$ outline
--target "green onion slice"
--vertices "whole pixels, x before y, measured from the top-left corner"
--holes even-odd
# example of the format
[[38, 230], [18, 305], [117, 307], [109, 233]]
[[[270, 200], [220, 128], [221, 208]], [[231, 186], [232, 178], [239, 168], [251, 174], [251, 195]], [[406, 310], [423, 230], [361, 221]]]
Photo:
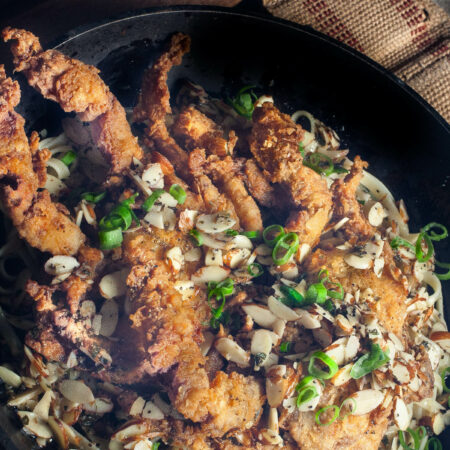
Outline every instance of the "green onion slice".
[[[432, 222], [431, 222], [421, 229], [421, 232], [426, 233], [429, 235], [430, 239], [435, 241], [439, 241], [446, 238], [448, 236], [448, 232], [447, 228], [443, 225], [438, 223]], [[437, 228], [441, 230], [441, 234], [437, 234], [432, 228]], [[428, 231], [431, 230], [430, 234]]]
[[391, 248], [396, 249], [400, 246], [403, 246], [413, 250], [415, 250], [415, 246], [409, 242], [402, 238], [398, 236], [396, 236], [390, 243]]
[[[309, 363], [308, 370], [309, 374], [317, 378], [322, 379], [330, 379], [336, 374], [338, 370], [338, 366], [335, 361], [328, 356], [328, 355], [321, 351], [316, 351], [311, 357]], [[328, 370], [323, 370], [318, 368], [315, 363], [317, 359], [326, 366]]]
[[342, 284], [341, 284], [337, 282], [332, 282], [334, 283], [329, 283], [333, 286], [336, 286], [337, 290], [332, 290], [328, 289], [327, 291], [327, 295], [332, 298], [338, 299], [339, 300], [343, 300], [344, 298], [344, 290]]
[[267, 227], [263, 230], [262, 236], [265, 243], [270, 247], [274, 247], [276, 244], [285, 234], [284, 228], [280, 225], [279, 224], [275, 224]]
[[272, 254], [272, 258], [275, 264], [279, 266], [285, 264], [297, 250], [299, 246], [299, 239], [296, 233], [291, 232], [282, 236], [276, 243], [273, 250]]
[[425, 448], [425, 450], [441, 450], [443, 449], [442, 444], [439, 439], [435, 437], [431, 437], [427, 442]]
[[231, 229], [229, 229], [225, 231], [225, 233], [227, 236], [231, 236], [233, 237], [238, 235], [239, 233], [238, 231]]
[[264, 272], [263, 268], [262, 267], [259, 263], [252, 263], [247, 266], [247, 270], [249, 274], [253, 277], [257, 277], [262, 275]]
[[303, 388], [299, 390], [296, 402], [297, 406], [298, 407], [299, 407], [303, 404], [319, 396], [317, 389], [314, 385], [308, 385], [303, 387]]
[[247, 237], [247, 238], [252, 239], [258, 239], [262, 236], [261, 235], [260, 231], [243, 231], [238, 234], [240, 234]]
[[117, 229], [99, 231], [98, 236], [99, 236], [100, 248], [103, 250], [109, 250], [120, 246], [123, 240], [122, 228], [115, 228]]
[[257, 100], [256, 96], [251, 89], [252, 89], [256, 86], [246, 86], [240, 89], [235, 98], [227, 100], [237, 113], [249, 119], [251, 119], [254, 110], [254, 106], [253, 101]]
[[311, 375], [307, 375], [298, 383], [296, 387], [296, 391], [298, 392], [305, 386], [309, 384], [316, 379], [312, 376]]
[[106, 196], [106, 192], [94, 193], [96, 192], [86, 192], [81, 194], [82, 199], [83, 199], [90, 203], [94, 203], [94, 204], [98, 203]]
[[285, 295], [289, 301], [289, 306], [300, 307], [305, 306], [306, 303], [304, 298], [303, 295], [293, 288], [285, 285], [281, 285], [280, 287], [280, 291]]
[[[325, 407], [318, 410], [315, 415], [315, 419], [316, 423], [320, 426], [326, 426], [330, 425], [338, 418], [339, 414], [339, 407], [336, 405], [329, 405]], [[320, 417], [322, 414], [329, 410], [329, 409], [333, 409], [334, 411], [332, 418], [327, 422], [321, 422]]]
[[[356, 412], [357, 404], [356, 400], [352, 397], [347, 397], [342, 403], [340, 407], [339, 417], [342, 421], [343, 420], [349, 415], [351, 415], [355, 413]], [[350, 402], [352, 405], [350, 409], [347, 413], [342, 416], [341, 417], [341, 413], [342, 409], [346, 406], [346, 404]]]
[[441, 373], [442, 385], [444, 392], [450, 392], [450, 387], [448, 387], [446, 383], [446, 379], [447, 375], [450, 375], [450, 366], [447, 366], [449, 367], [444, 368]]
[[353, 379], [358, 379], [387, 363], [389, 361], [389, 357], [381, 348], [378, 344], [373, 344], [372, 342], [370, 352], [360, 357], [354, 364], [351, 370], [350, 375]]
[[195, 242], [197, 246], [199, 246], [203, 245], [203, 237], [198, 230], [194, 229], [191, 229], [189, 233]]
[[435, 265], [441, 268], [444, 268], [449, 269], [446, 273], [438, 273], [436, 272], [434, 273], [438, 279], [445, 281], [450, 279], [450, 267], [450, 263], [446, 263], [438, 262], [436, 259], [435, 261]]
[[410, 447], [406, 442], [404, 434], [405, 433], [401, 430], [398, 431], [398, 437], [400, 445], [406, 450], [415, 450], [419, 449], [420, 443], [420, 439], [418, 433], [410, 428], [407, 428], [407, 432], [411, 435], [412, 438], [414, 443], [414, 447]]
[[226, 296], [232, 295], [234, 288], [234, 282], [231, 278], [227, 278], [219, 283], [213, 282], [208, 282], [208, 296], [209, 300], [212, 296], [219, 298]]
[[70, 166], [76, 159], [77, 158], [77, 154], [73, 151], [71, 150], [67, 152], [61, 157], [61, 160], [66, 166]]
[[305, 296], [306, 304], [310, 305], [314, 303], [321, 304], [325, 303], [327, 297], [328, 291], [322, 283], [316, 283], [309, 286], [306, 292]]
[[101, 231], [111, 231], [120, 228], [124, 231], [128, 229], [134, 218], [138, 223], [138, 220], [133, 211], [131, 210], [130, 205], [134, 203], [138, 193], [136, 193], [120, 203], [111, 210], [106, 216], [101, 219], [99, 223], [99, 227]]
[[173, 184], [170, 188], [169, 190], [169, 194], [177, 200], [178, 204], [184, 204], [185, 201], [187, 196], [186, 192], [181, 186], [177, 184]]
[[[422, 263], [426, 262], [430, 259], [433, 254], [434, 250], [434, 247], [432, 241], [430, 237], [427, 233], [423, 232], [421, 232], [418, 237], [418, 238], [416, 242], [415, 249], [417, 261], [421, 262]], [[422, 248], [422, 241], [424, 241], [427, 248], [427, 253], [424, 255]]]
[[332, 174], [334, 170], [334, 165], [331, 158], [327, 156], [320, 153], [310, 153], [303, 159], [303, 164], [308, 167], [320, 174], [325, 174], [323, 175], [328, 176]]
[[318, 282], [324, 283], [329, 280], [329, 271], [326, 269], [321, 269], [318, 274]]
[[288, 353], [290, 350], [292, 346], [292, 343], [290, 342], [282, 342], [279, 347], [279, 351], [283, 353]]
[[154, 191], [153, 191], [151, 195], [144, 201], [142, 205], [142, 209], [147, 212], [151, 209], [156, 201], [165, 191], [162, 189], [158, 189]]
[[158, 442], [153, 442], [152, 445], [151, 450], [158, 450], [161, 443], [161, 441], [156, 441]]
[[322, 305], [323, 308], [333, 314], [334, 314], [336, 308], [335, 307], [334, 303], [329, 299], [327, 299]]
[[305, 155], [305, 150], [302, 142], [299, 142], [298, 147], [298, 149], [300, 153], [302, 156], [303, 158]]

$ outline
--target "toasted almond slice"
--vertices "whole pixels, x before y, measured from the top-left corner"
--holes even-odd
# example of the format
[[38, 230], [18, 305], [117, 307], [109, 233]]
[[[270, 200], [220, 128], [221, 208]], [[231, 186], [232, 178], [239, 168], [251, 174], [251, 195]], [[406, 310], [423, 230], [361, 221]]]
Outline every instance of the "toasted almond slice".
[[279, 431], [278, 412], [276, 408], [270, 408], [268, 416], [268, 428], [276, 433], [279, 433]]
[[375, 258], [374, 263], [374, 268], [373, 268], [375, 275], [379, 278], [380, 278], [385, 264], [384, 258]]
[[223, 260], [222, 251], [221, 249], [213, 248], [209, 248], [206, 253], [205, 258], [205, 265], [208, 266], [222, 266], [223, 264]]
[[271, 337], [272, 332], [264, 329], [259, 329], [254, 332], [251, 342], [251, 353], [255, 355], [259, 353], [264, 353], [262, 354], [268, 355], [272, 348], [273, 342], [272, 335]]
[[0, 366], [0, 379], [5, 383], [16, 388], [20, 386], [22, 382], [22, 381], [21, 377], [11, 370], [6, 367], [2, 366]]
[[143, 220], [147, 222], [151, 225], [159, 229], [164, 229], [164, 217], [162, 211], [149, 211], [145, 216]]
[[345, 350], [348, 340], [346, 337], [338, 339], [329, 346], [324, 349], [324, 352], [338, 364], [339, 366], [343, 364], [345, 360]]
[[365, 389], [352, 394], [350, 397], [356, 401], [356, 405], [355, 412], [352, 414], [357, 416], [367, 414], [375, 409], [380, 405], [384, 398], [384, 392], [372, 389]]
[[134, 419], [134, 420], [125, 424], [117, 431], [111, 436], [111, 439], [124, 443], [128, 442], [134, 438], [134, 437], [142, 435], [148, 432], [148, 422], [144, 420], [140, 419]]
[[69, 449], [69, 437], [65, 427], [64, 422], [57, 418], [50, 415], [48, 422], [59, 445], [63, 449]]
[[407, 407], [404, 401], [400, 397], [395, 397], [394, 399], [393, 418], [395, 423], [399, 429], [404, 431], [409, 427], [410, 419]]
[[147, 401], [143, 409], [142, 416], [143, 418], [148, 419], [160, 420], [164, 419], [164, 415], [162, 411], [151, 401]]
[[101, 325], [99, 333], [104, 336], [108, 337], [112, 335], [116, 329], [119, 317], [119, 309], [117, 304], [113, 299], [105, 301], [100, 310], [100, 314], [102, 317], [101, 321]]
[[393, 375], [396, 382], [400, 384], [406, 384], [410, 382], [411, 378], [410, 373], [407, 366], [395, 360], [391, 370]]
[[433, 332], [430, 336], [430, 339], [434, 342], [436, 342], [443, 349], [447, 352], [450, 352], [450, 332], [446, 331], [435, 331], [437, 332]]
[[253, 248], [253, 244], [251, 240], [246, 236], [240, 234], [235, 236], [226, 244], [225, 248], [226, 250], [237, 249], [247, 249], [252, 250]]
[[46, 439], [50, 439], [52, 437], [52, 433], [49, 427], [42, 421], [40, 419], [37, 415], [32, 412], [26, 411], [18, 411], [17, 413], [24, 425], [24, 429], [29, 433], [35, 436]]
[[231, 361], [235, 363], [241, 367], [248, 367], [250, 364], [250, 357], [248, 352], [247, 352], [235, 342], [228, 338], [223, 338], [216, 339], [215, 347], [224, 358]]
[[203, 331], [204, 341], [200, 344], [200, 348], [203, 356], [207, 355], [212, 345], [214, 340], [214, 334], [208, 331], [205, 331], [204, 333]]
[[77, 269], [80, 265], [76, 258], [71, 256], [61, 255], [56, 255], [51, 258], [45, 263], [44, 268], [45, 272], [49, 274], [54, 276], [72, 272], [76, 267]]
[[162, 171], [161, 167], [159, 163], [155, 163], [149, 165], [142, 173], [141, 177], [143, 181], [147, 183], [152, 189], [164, 189], [164, 175]]
[[186, 262], [195, 262], [200, 260], [202, 255], [202, 252], [200, 248], [193, 248], [186, 252], [184, 256]]
[[138, 397], [133, 403], [130, 408], [129, 415], [132, 416], [140, 416], [142, 413], [143, 409], [145, 405], [145, 399], [141, 397]]
[[430, 417], [429, 416], [423, 417], [420, 421], [420, 423], [431, 428], [434, 434], [437, 435], [441, 434], [444, 430], [446, 426], [444, 415], [442, 413], [438, 413]]
[[114, 272], [104, 276], [101, 280], [99, 284], [99, 289], [102, 296], [107, 299], [110, 299], [124, 295], [126, 292], [127, 287], [126, 282], [129, 273], [129, 269], [122, 269], [122, 270]]
[[59, 390], [64, 397], [71, 401], [75, 403], [87, 403], [94, 402], [95, 398], [90, 388], [83, 382], [79, 380], [63, 380], [60, 385]]
[[93, 403], [84, 404], [82, 405], [83, 409], [89, 412], [100, 415], [105, 414], [112, 411], [114, 407], [112, 400], [106, 397], [97, 397]]
[[321, 322], [317, 315], [312, 315], [308, 310], [300, 309], [296, 309], [295, 311], [299, 316], [298, 320], [297, 320], [300, 325], [307, 329], [313, 329], [320, 328], [321, 326]]
[[281, 319], [288, 321], [293, 321], [299, 319], [299, 315], [295, 311], [284, 304], [278, 300], [273, 296], [268, 297], [268, 306], [271, 312], [276, 316]]
[[340, 368], [336, 374], [330, 379], [331, 383], [336, 386], [341, 386], [348, 382], [352, 379], [350, 375], [351, 370], [353, 366], [353, 362]]
[[283, 440], [280, 435], [273, 431], [269, 429], [263, 429], [260, 433], [259, 438], [262, 443], [277, 446], [279, 446], [283, 444]]
[[313, 329], [312, 331], [315, 341], [318, 342], [321, 347], [325, 347], [329, 346], [332, 342], [332, 335], [331, 333], [326, 326], [323, 325], [319, 328]]
[[224, 255], [223, 260], [224, 264], [233, 269], [243, 264], [250, 257], [251, 253], [250, 249], [242, 248], [236, 248], [231, 250], [230, 250]]
[[352, 333], [353, 329], [353, 327], [350, 323], [346, 317], [341, 314], [336, 315], [335, 323], [337, 327], [338, 327], [341, 332], [348, 335]]
[[359, 255], [352, 253], [347, 254], [343, 257], [345, 261], [348, 265], [357, 269], [366, 269], [370, 268], [373, 262], [370, 256], [368, 255], [359, 256]]
[[266, 393], [268, 402], [271, 408], [276, 408], [282, 403], [287, 391], [288, 385], [288, 379], [285, 377], [286, 373], [286, 365], [274, 365], [267, 370], [266, 375]]
[[335, 318], [326, 310], [320, 305], [318, 304], [313, 304], [309, 309], [309, 310], [311, 314], [320, 316], [326, 319], [330, 322], [333, 323], [335, 322]]
[[351, 335], [348, 339], [345, 348], [345, 353], [344, 358], [345, 362], [348, 362], [355, 358], [358, 352], [360, 344], [359, 338], [355, 335]]
[[309, 253], [311, 249], [310, 245], [306, 243], [304, 243], [300, 245], [296, 255], [296, 259], [299, 264], [300, 264], [304, 261], [306, 257]]
[[204, 285], [210, 282], [219, 282], [225, 280], [228, 276], [230, 272], [230, 269], [218, 266], [205, 266], [196, 271], [192, 276], [190, 280], [199, 285]]
[[[281, 319], [278, 319], [273, 323], [272, 328], [274, 332], [278, 337], [280, 339], [282, 338], [285, 330], [286, 325], [286, 321], [285, 321]], [[274, 342], [274, 346], [275, 345], [278, 343]]]
[[8, 401], [7, 405], [13, 407], [20, 407], [24, 405], [32, 400], [35, 400], [42, 391], [42, 387], [38, 386], [21, 393], [10, 400]]
[[245, 304], [241, 306], [245, 313], [249, 315], [256, 323], [262, 327], [267, 328], [271, 328], [277, 319], [277, 317], [265, 306], [257, 304]]
[[53, 399], [54, 395], [52, 391], [48, 390], [44, 394], [40, 400], [36, 405], [33, 410], [33, 414], [34, 413], [41, 419], [45, 421], [48, 419], [49, 415], [49, 411], [52, 399]]
[[380, 202], [376, 202], [372, 204], [368, 203], [369, 207], [365, 208], [367, 216], [369, 222], [371, 226], [377, 227], [381, 225], [385, 217], [387, 217], [387, 214], [382, 205]]
[[192, 229], [194, 228], [195, 221], [198, 214], [198, 212], [193, 210], [186, 209], [186, 210], [180, 212], [178, 224], [178, 227], [182, 232], [187, 233]]
[[201, 214], [197, 217], [196, 221], [196, 225], [197, 229], [207, 233], [214, 234], [223, 232], [231, 228], [235, 225], [236, 221], [231, 217], [229, 213], [225, 212], [219, 212], [214, 214]]
[[180, 247], [177, 246], [172, 248], [166, 252], [166, 257], [172, 270], [174, 273], [178, 273], [181, 269], [184, 264], [184, 257], [182, 251]]
[[195, 292], [195, 285], [192, 281], [184, 280], [179, 280], [174, 283], [174, 288], [182, 295], [183, 299], [184, 300], [185, 300], [191, 297]]

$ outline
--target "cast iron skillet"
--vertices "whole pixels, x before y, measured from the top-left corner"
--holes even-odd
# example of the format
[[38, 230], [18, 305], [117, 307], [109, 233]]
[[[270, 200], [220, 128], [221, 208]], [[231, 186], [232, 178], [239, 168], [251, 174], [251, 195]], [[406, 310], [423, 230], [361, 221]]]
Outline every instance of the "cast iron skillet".
[[[348, 47], [313, 30], [284, 21], [231, 10], [189, 7], [156, 10], [69, 33], [56, 47], [63, 52], [99, 67], [103, 78], [124, 105], [130, 107], [135, 104], [143, 72], [161, 51], [162, 43], [175, 31], [187, 32], [192, 38], [192, 52], [184, 58], [182, 65], [171, 70], [169, 85], [176, 88], [176, 80], [187, 77], [216, 95], [225, 95], [245, 85], [254, 84], [260, 92], [272, 94], [282, 111], [290, 113], [298, 109], [305, 109], [335, 129], [350, 148], [352, 157], [359, 154], [370, 163], [370, 170], [390, 187], [396, 198], [405, 198], [410, 215], [412, 232], [431, 221], [450, 225], [450, 127], [428, 104], [404, 84], [377, 64]], [[23, 92], [21, 108], [30, 129], [52, 128], [60, 110], [53, 103], [44, 101], [22, 82]], [[5, 418], [0, 424], [6, 428], [0, 435], [7, 449], [24, 449], [29, 447]], [[445, 241], [437, 246], [441, 260], [450, 261], [450, 246]], [[449, 281], [443, 292], [450, 297]], [[13, 434], [15, 445], [7, 438]]]

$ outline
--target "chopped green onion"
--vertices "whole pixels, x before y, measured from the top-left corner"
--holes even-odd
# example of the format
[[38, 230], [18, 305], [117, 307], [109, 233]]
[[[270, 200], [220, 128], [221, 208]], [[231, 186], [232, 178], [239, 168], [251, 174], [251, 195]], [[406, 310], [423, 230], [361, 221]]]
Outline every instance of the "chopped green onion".
[[265, 243], [270, 247], [274, 247], [276, 244], [285, 234], [284, 228], [280, 225], [279, 224], [275, 224], [267, 227], [263, 230], [262, 236]]
[[185, 201], [187, 196], [186, 192], [181, 186], [177, 184], [173, 184], [170, 188], [169, 190], [169, 194], [177, 200], [178, 204], [184, 204]]
[[338, 299], [339, 300], [343, 300], [344, 298], [344, 290], [342, 284], [341, 284], [337, 282], [334, 282], [330, 284], [334, 286], [336, 286], [338, 290], [332, 290], [328, 289], [327, 291], [327, 295], [332, 298]]
[[450, 375], [450, 366], [449, 366], [445, 368], [444, 368], [441, 373], [442, 385], [444, 392], [450, 392], [450, 387], [447, 386], [446, 379], [447, 375]]
[[406, 450], [415, 450], [419, 449], [420, 443], [420, 439], [418, 433], [410, 428], [407, 428], [407, 432], [411, 435], [412, 438], [414, 443], [414, 447], [410, 447], [406, 442], [404, 434], [405, 433], [401, 430], [398, 431], [398, 437], [400, 445]]
[[409, 242], [402, 238], [397, 236], [392, 240], [390, 244], [391, 248], [396, 249], [400, 246], [403, 246], [409, 248], [413, 250], [415, 249], [415, 246]]
[[225, 234], [228, 236], [233, 236], [233, 237], [238, 235], [239, 233], [238, 231], [230, 229], [229, 229], [225, 231]]
[[316, 172], [328, 176], [333, 173], [334, 169], [334, 165], [331, 158], [323, 154], [319, 153], [310, 153], [304, 158], [303, 163], [306, 166], [310, 168]]
[[279, 347], [280, 352], [284, 353], [288, 353], [291, 350], [292, 344], [291, 342], [282, 342]]
[[96, 192], [86, 192], [81, 194], [82, 199], [83, 199], [90, 203], [94, 203], [94, 204], [98, 203], [106, 196], [106, 192], [94, 193]]
[[289, 301], [289, 306], [301, 307], [305, 305], [305, 299], [302, 294], [301, 295], [298, 291], [291, 287], [285, 285], [281, 285], [280, 290], [283, 294], [287, 296], [287, 300]]
[[247, 238], [252, 239], [258, 239], [262, 236], [261, 235], [260, 231], [244, 231], [239, 233], [240, 234], [247, 237]]
[[296, 233], [291, 232], [282, 236], [276, 243], [273, 250], [272, 254], [272, 258], [275, 264], [279, 266], [285, 264], [297, 250], [299, 245], [299, 239]]
[[[427, 233], [429, 235], [430, 239], [435, 241], [439, 241], [446, 238], [448, 236], [448, 232], [447, 228], [443, 225], [438, 223], [432, 222], [431, 222], [421, 229], [422, 234], [423, 233]], [[437, 234], [433, 229], [429, 234], [428, 231], [433, 228], [438, 228], [441, 230], [441, 234]]]
[[431, 437], [427, 442], [425, 448], [425, 450], [441, 450], [443, 449], [442, 444], [438, 438], [434, 437]]
[[348, 412], [343, 416], [342, 417], [339, 412], [339, 416], [342, 421], [343, 420], [349, 415], [351, 415], [355, 413], [357, 406], [356, 400], [352, 397], [348, 397], [342, 402], [340, 408], [340, 412], [341, 412], [346, 402], [350, 401], [352, 402], [352, 406]]
[[99, 225], [100, 230], [104, 231], [113, 230], [120, 228], [124, 231], [128, 229], [132, 223], [133, 217], [136, 221], [136, 218], [129, 205], [134, 203], [135, 199], [138, 194], [136, 193], [125, 200], [112, 209], [109, 214], [108, 214], [100, 220]]
[[378, 344], [373, 344], [372, 342], [370, 352], [360, 357], [354, 364], [351, 370], [350, 375], [353, 379], [360, 379], [360, 378], [385, 364], [389, 361], [389, 357], [381, 348]]
[[[426, 232], [421, 232], [418, 237], [417, 241], [416, 242], [415, 249], [417, 261], [421, 262], [422, 263], [426, 262], [430, 259], [433, 254], [434, 250], [434, 247], [431, 239]], [[427, 253], [424, 255], [422, 248], [422, 241], [424, 241], [427, 247]]]
[[254, 109], [254, 105], [252, 99], [256, 101], [257, 99], [256, 95], [250, 90], [256, 86], [246, 86], [240, 89], [235, 98], [231, 99], [228, 99], [228, 101], [238, 114], [247, 118], [251, 119]]
[[[315, 415], [315, 419], [316, 423], [320, 426], [326, 426], [330, 425], [338, 418], [339, 414], [339, 407], [335, 405], [329, 405], [325, 407], [318, 410]], [[334, 411], [333, 417], [327, 422], [321, 422], [320, 417], [323, 413], [329, 410], [329, 409], [333, 409]]]
[[197, 246], [199, 246], [203, 245], [203, 237], [198, 230], [194, 229], [191, 229], [189, 233], [195, 242]]
[[[264, 272], [264, 271], [262, 267], [259, 263], [252, 263], [247, 266], [247, 270], [249, 274], [253, 277], [257, 277], [263, 274]], [[253, 270], [256, 269], [256, 272]]]
[[327, 299], [322, 305], [323, 308], [331, 313], [334, 313], [335, 311], [335, 306], [333, 302], [329, 299]]
[[323, 283], [327, 281], [328, 281], [329, 277], [329, 271], [326, 269], [321, 269], [318, 274], [318, 282]]
[[310, 375], [309, 375], [307, 376], [306, 376], [298, 383], [296, 387], [296, 391], [298, 392], [305, 386], [309, 384], [316, 379], [314, 377]]
[[321, 304], [323, 304], [326, 300], [328, 291], [322, 283], [317, 283], [310, 285], [307, 290], [305, 296], [306, 304], [310, 305], [314, 303]]
[[153, 441], [151, 450], [158, 450], [161, 442], [159, 441], [155, 442], [154, 443]]
[[152, 208], [157, 199], [165, 192], [163, 189], [157, 189], [144, 201], [142, 205], [142, 209], [147, 212], [148, 211]]
[[298, 147], [298, 149], [300, 153], [302, 156], [303, 158], [305, 155], [305, 150], [302, 142], [299, 142]]
[[299, 390], [296, 402], [298, 408], [299, 407], [303, 404], [319, 396], [319, 395], [315, 386], [313, 385], [308, 385]]
[[[208, 295], [207, 300], [211, 310], [213, 317], [211, 321], [211, 327], [216, 328], [221, 318], [225, 304], [226, 296], [232, 295], [234, 287], [234, 281], [230, 278], [228, 278], [219, 283], [213, 282], [208, 282]], [[210, 300], [214, 296], [217, 301], [222, 300], [218, 308], [213, 307]]]
[[61, 157], [61, 161], [67, 166], [70, 166], [76, 159], [77, 158], [77, 154], [73, 151], [71, 150], [67, 152]]
[[449, 280], [450, 278], [450, 263], [442, 263], [435, 260], [435, 265], [441, 268], [444, 268], [449, 269], [446, 273], [438, 273], [436, 272], [434, 273], [438, 279], [445, 281], [445, 280]]
[[349, 170], [348, 170], [343, 167], [335, 165], [334, 168], [333, 173], [340, 174], [345, 173], [349, 173]]
[[[335, 361], [328, 356], [328, 355], [321, 351], [316, 351], [311, 357], [309, 363], [308, 370], [309, 374], [317, 378], [322, 379], [330, 379], [336, 374], [338, 370], [338, 366]], [[315, 361], [317, 360], [321, 361], [327, 368], [327, 370], [323, 370], [315, 366]]]
[[123, 240], [122, 228], [118, 228], [111, 230], [99, 231], [98, 236], [99, 236], [100, 248], [103, 250], [109, 250], [120, 246]]

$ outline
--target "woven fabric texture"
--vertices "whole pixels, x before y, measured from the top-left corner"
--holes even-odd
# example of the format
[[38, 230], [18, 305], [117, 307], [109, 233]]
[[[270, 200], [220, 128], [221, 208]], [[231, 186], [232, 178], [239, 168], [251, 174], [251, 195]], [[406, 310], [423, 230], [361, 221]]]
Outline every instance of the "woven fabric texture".
[[431, 0], [263, 0], [264, 6], [275, 16], [313, 27], [313, 28], [345, 43], [370, 57], [394, 73], [405, 81], [433, 106], [446, 120], [450, 123], [450, 17]]

